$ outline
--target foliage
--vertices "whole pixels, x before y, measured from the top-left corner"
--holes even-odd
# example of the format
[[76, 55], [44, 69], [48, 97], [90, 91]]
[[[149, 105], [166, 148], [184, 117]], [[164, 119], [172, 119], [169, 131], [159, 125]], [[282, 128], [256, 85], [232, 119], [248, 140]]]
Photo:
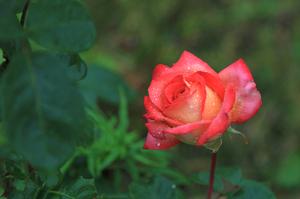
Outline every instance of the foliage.
[[87, 126], [85, 120], [85, 115], [82, 98], [72, 82], [67, 75], [68, 60], [62, 58], [57, 55], [53, 55], [48, 52], [38, 52], [31, 55], [19, 55], [14, 57], [10, 62], [2, 80], [2, 86], [3, 98], [2, 102], [3, 118], [3, 124], [12, 147], [33, 165], [39, 168], [46, 169], [58, 168], [71, 154], [82, 136], [79, 134], [86, 133]]
[[94, 180], [89, 179], [85, 179], [82, 177], [81, 177], [78, 179], [72, 184], [62, 189], [64, 190], [60, 191], [48, 191], [48, 194], [56, 195], [58, 196], [57, 198], [65, 199], [69, 198], [84, 199], [88, 198], [92, 198], [96, 197], [97, 194], [95, 185]]
[[148, 199], [153, 199], [162, 198], [162, 197], [166, 199], [177, 199], [181, 196], [179, 192], [177, 192], [176, 185], [167, 179], [159, 176], [157, 176], [153, 181], [152, 183], [147, 185], [138, 183], [135, 183], [131, 184], [130, 189], [130, 194], [132, 199], [137, 199], [141, 198]]
[[[88, 69], [89, 73], [90, 74], [80, 81], [80, 89], [87, 102], [90, 106], [95, 107], [98, 100], [108, 103], [116, 105], [120, 103], [119, 89], [122, 89], [127, 99], [131, 100], [135, 95], [133, 89], [129, 87], [127, 83], [123, 79], [123, 78], [111, 71], [97, 65], [90, 65]], [[103, 83], [104, 84], [99, 84], [99, 78]]]
[[[181, 152], [189, 148], [183, 148], [168, 152], [146, 151], [142, 149], [143, 145], [141, 113], [141, 97], [136, 93], [142, 93], [153, 66], [157, 63], [173, 60], [184, 48], [203, 53], [203, 57], [215, 65], [223, 65], [232, 61], [236, 54], [245, 55], [252, 65], [275, 66], [274, 72], [270, 67], [260, 68], [252, 68], [264, 93], [267, 100], [274, 99], [267, 107], [267, 115], [279, 103], [284, 102], [288, 99], [295, 104], [299, 98], [295, 91], [291, 95], [285, 87], [273, 86], [273, 78], [282, 76], [278, 66], [289, 64], [280, 58], [286, 53], [274, 49], [287, 49], [285, 43], [280, 40], [285, 37], [285, 29], [280, 26], [277, 32], [280, 38], [274, 48], [273, 43], [278, 39], [273, 33], [273, 21], [280, 20], [286, 12], [291, 13], [295, 23], [299, 23], [293, 4], [280, 7], [276, 4], [269, 7], [267, 3], [233, 3], [232, 7], [223, 1], [213, 2], [209, 1], [199, 2], [196, 6], [189, 1], [183, 3], [179, 0], [151, 1], [142, 4], [138, 1], [102, 1], [86, 0], [88, 8], [82, 0], [0, 0], [0, 176], [0, 199], [13, 198], [30, 198], [56, 199], [87, 198], [191, 198], [191, 186], [208, 185], [208, 172], [203, 172], [189, 178], [190, 168], [196, 164], [198, 170], [203, 169], [205, 161], [193, 163], [188, 157], [199, 158], [198, 154], [188, 151], [187, 155]], [[215, 191], [229, 198], [258, 198], [276, 198], [265, 185], [242, 177], [240, 169], [235, 168], [231, 169], [217, 169]], [[290, 188], [299, 185], [299, 176], [294, 175], [299, 161], [296, 155], [288, 157], [276, 170], [275, 181], [279, 186]], [[278, 112], [272, 117], [258, 116], [248, 131], [253, 130], [269, 133], [274, 129], [278, 132], [284, 128], [277, 128]], [[224, 159], [234, 162], [241, 160], [236, 145], [228, 145], [224, 139]], [[296, 123], [298, 117], [296, 107], [285, 121], [287, 134], [294, 132], [298, 127]], [[250, 147], [260, 149], [255, 152], [256, 157], [261, 158], [262, 147], [274, 144], [265, 144], [266, 138], [259, 136], [262, 143]], [[99, 45], [89, 51], [96, 39], [96, 28], [87, 9], [91, 10], [97, 23]], [[293, 48], [297, 50], [299, 46], [297, 34], [291, 38]], [[261, 164], [256, 175], [269, 175]], [[298, 69], [293, 68], [285, 75], [293, 77], [297, 75]], [[281, 114], [291, 110], [292, 104], [278, 110]], [[298, 85], [296, 78], [288, 78], [288, 85]], [[255, 159], [248, 164], [255, 169], [260, 161]], [[141, 91], [137, 92], [127, 82], [128, 80]], [[258, 23], [257, 28], [251, 28], [253, 23]], [[291, 54], [297, 61], [299, 55]], [[273, 96], [273, 90], [281, 94]], [[260, 23], [268, 24], [264, 29]]]
[[[253, 180], [244, 179], [242, 176], [241, 170], [237, 168], [219, 168], [216, 172], [215, 177], [214, 190], [218, 192], [222, 195], [226, 196], [231, 199], [248, 199], [252, 198], [263, 199], [274, 199], [276, 198], [269, 188], [267, 188], [264, 184], [257, 182]], [[193, 176], [194, 182], [203, 185], [209, 185], [209, 172], [201, 172]]]
[[30, 9], [28, 13], [28, 17], [25, 32], [35, 41], [46, 48], [58, 51], [74, 53], [86, 50], [91, 47], [95, 39], [96, 34], [93, 22], [91, 20], [86, 10], [80, 1], [68, 0], [38, 0], [40, 1], [34, 2], [30, 5]]
[[[1, 12], [0, 23], [1, 27], [0, 34], [1, 62], [1, 104], [0, 108], [2, 121], [1, 126], [1, 186], [4, 191], [0, 194], [12, 198], [39, 198], [50, 193], [54, 194], [55, 190], [51, 191], [52, 188], [59, 189], [54, 185], [60, 185], [60, 180], [58, 170], [74, 152], [76, 147], [88, 144], [92, 135], [91, 125], [86, 114], [84, 101], [78, 88], [74, 76], [76, 72], [80, 75], [80, 70], [74, 71], [74, 67], [81, 69], [84, 63], [76, 53], [90, 48], [95, 38], [95, 28], [84, 5], [79, 1], [75, 0], [55, 1], [44, 0], [34, 1], [1, 1], [0, 6]], [[81, 178], [74, 185], [64, 189], [64, 194], [77, 195], [86, 194], [81, 188], [94, 183], [91, 181], [86, 181]], [[43, 48], [36, 48], [33, 42], [38, 43]], [[83, 199], [92, 196], [82, 195]]]
[[162, 152], [156, 153], [149, 151], [141, 150], [143, 146], [143, 140], [140, 140], [135, 132], [128, 131], [128, 127], [129, 123], [128, 119], [127, 104], [125, 96], [121, 91], [121, 96], [119, 112], [119, 118], [112, 116], [108, 118], [102, 111], [88, 108], [88, 114], [95, 125], [95, 137], [93, 142], [87, 147], [82, 147], [78, 148], [77, 152], [73, 159], [80, 156], [84, 156], [87, 160], [87, 166], [90, 173], [93, 177], [101, 176], [102, 171], [119, 162], [121, 168], [126, 170], [133, 178], [137, 179], [140, 175], [138, 166], [141, 164], [148, 167], [166, 167], [168, 163], [168, 157], [166, 153]]

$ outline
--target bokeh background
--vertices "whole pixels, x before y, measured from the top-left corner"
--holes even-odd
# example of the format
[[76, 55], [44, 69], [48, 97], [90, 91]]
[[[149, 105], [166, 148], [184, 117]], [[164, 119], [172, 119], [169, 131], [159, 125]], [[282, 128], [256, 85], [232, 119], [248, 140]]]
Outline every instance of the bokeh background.
[[[189, 0], [153, 0], [149, 1], [133, 0], [87, 0], [87, 6], [91, 13], [97, 28], [97, 41], [92, 50], [82, 54], [89, 65], [97, 65], [118, 75], [128, 86], [127, 92], [131, 93], [133, 97], [129, 99], [129, 112], [130, 128], [136, 132], [140, 140], [144, 139], [146, 135], [143, 116], [143, 96], [147, 94], [147, 88], [150, 82], [152, 71], [156, 64], [161, 63], [171, 65], [176, 62], [183, 50], [188, 50], [207, 62], [210, 66], [219, 71], [240, 57], [244, 58], [252, 72], [258, 87], [262, 94], [263, 106], [254, 118], [245, 124], [234, 127], [248, 135], [249, 144], [246, 145], [241, 137], [234, 137], [230, 139], [226, 136], [222, 147], [218, 154], [218, 166], [240, 167], [244, 175], [269, 185], [279, 198], [292, 199], [300, 198], [300, 152], [299, 147], [300, 113], [300, 0], [256, 0], [250, 1], [228, 0], [205, 0], [201, 1]], [[194, 172], [208, 170], [210, 154], [208, 150], [201, 148], [197, 148], [182, 144], [166, 153], [172, 154], [169, 164], [171, 168], [175, 168], [184, 174], [189, 175]], [[101, 90], [102, 98], [98, 99], [99, 108], [110, 114], [117, 114], [118, 107], [109, 85], [105, 85], [104, 78], [110, 78], [104, 75], [102, 81], [98, 78], [99, 84], [105, 87]], [[188, 198], [193, 198], [202, 190], [196, 187], [183, 187]], [[114, 177], [106, 176], [108, 180]]]

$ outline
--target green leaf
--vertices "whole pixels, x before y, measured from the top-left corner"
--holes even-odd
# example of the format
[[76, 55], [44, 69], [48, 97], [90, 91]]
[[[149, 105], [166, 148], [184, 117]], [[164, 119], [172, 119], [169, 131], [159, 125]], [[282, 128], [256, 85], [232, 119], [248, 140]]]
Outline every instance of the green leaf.
[[80, 88], [88, 104], [94, 107], [96, 104], [97, 99], [103, 100], [103, 101], [114, 104], [116, 105], [120, 103], [120, 88], [123, 92], [128, 100], [132, 99], [134, 95], [134, 92], [120, 76], [107, 69], [98, 66], [92, 65], [88, 67], [88, 74], [83, 80], [79, 82]]
[[[218, 192], [222, 192], [224, 191], [225, 183], [230, 183], [233, 185], [240, 185], [240, 184], [242, 180], [242, 174], [240, 169], [236, 168], [229, 168], [223, 167], [225, 168], [217, 168], [215, 174], [214, 190]], [[209, 173], [207, 172], [200, 172], [202, 173], [197, 173], [197, 174], [193, 176], [194, 181], [197, 183], [204, 185], [209, 185]]]
[[216, 153], [220, 148], [222, 144], [222, 139], [223, 138], [220, 137], [216, 138], [217, 139], [211, 141], [204, 145], [204, 147], [210, 150], [214, 153]]
[[129, 127], [128, 111], [127, 100], [125, 95], [122, 89], [120, 89], [119, 93], [120, 97], [119, 112], [119, 121], [118, 130], [119, 132], [123, 132], [127, 131], [128, 125]]
[[151, 172], [155, 174], [166, 176], [171, 179], [175, 182], [179, 184], [182, 184], [187, 185], [191, 183], [190, 179], [179, 171], [177, 170], [164, 167], [165, 168], [157, 168], [153, 167], [151, 168], [147, 168], [145, 169], [147, 173]]
[[36, 2], [31, 3], [27, 19], [26, 30], [31, 38], [42, 46], [51, 49], [63, 52], [78, 52], [86, 50], [92, 46], [96, 36], [96, 31], [93, 23], [87, 11], [81, 2], [77, 0], [41, 0]]
[[166, 199], [176, 199], [178, 195], [176, 185], [169, 180], [163, 177], [158, 176], [154, 179], [153, 183], [147, 185], [139, 183], [132, 183], [130, 186], [130, 194], [132, 199], [157, 199], [161, 198]]
[[248, 144], [249, 143], [248, 139], [246, 135], [240, 131], [237, 130], [230, 126], [227, 130], [228, 134], [231, 135], [237, 135], [241, 137], [243, 138], [241, 139], [243, 139], [245, 144]]
[[22, 11], [25, 4], [26, 0], [8, 0], [10, 1], [4, 0], [0, 0], [0, 7], [2, 7], [6, 9], [6, 10], [10, 10], [13, 13], [18, 13]]
[[2, 2], [0, 5], [0, 41], [3, 41], [16, 38], [23, 36], [23, 32], [20, 24], [15, 14], [11, 9], [7, 8], [7, 6], [1, 6]]
[[50, 171], [45, 172], [41, 170], [40, 170], [36, 172], [38, 173], [38, 175], [44, 184], [45, 185], [48, 187], [52, 187], [56, 185], [59, 181], [61, 178], [61, 174], [59, 172], [55, 171], [49, 172]]
[[68, 72], [68, 74], [70, 77], [72, 79], [76, 81], [82, 80], [87, 74], [87, 66], [86, 64], [81, 58], [78, 54], [74, 54], [70, 56], [70, 64]]
[[252, 180], [243, 180], [240, 186], [241, 186], [241, 189], [236, 193], [232, 196], [231, 195], [230, 199], [254, 199], [252, 198], [259, 199], [274, 199], [276, 198], [272, 191], [263, 184]]
[[86, 115], [83, 106], [83, 101], [73, 82], [68, 77], [66, 73], [68, 63], [59, 56], [44, 52], [41, 52], [25, 57], [21, 55], [15, 57], [11, 62], [6, 72], [3, 77], [2, 88], [3, 100], [2, 104], [4, 128], [8, 135], [9, 140], [16, 151], [27, 159], [33, 165], [42, 169], [57, 169], [72, 153], [76, 144], [84, 138], [86, 134]]
[[283, 160], [279, 166], [279, 167], [276, 173], [275, 179], [277, 183], [281, 186], [288, 187], [296, 187], [300, 185], [300, 175], [299, 171], [300, 165], [300, 155], [298, 154], [290, 154], [284, 159]]
[[242, 179], [242, 174], [241, 169], [237, 168], [230, 168], [225, 167], [223, 168], [217, 168], [216, 170], [216, 174], [218, 175], [224, 180], [231, 183], [231, 184], [235, 185], [239, 185], [241, 183]]
[[26, 186], [25, 181], [23, 180], [16, 179], [13, 184], [15, 185], [13, 186], [17, 189], [16, 190], [20, 191], [24, 191]]
[[[208, 172], [200, 172], [202, 173], [197, 173], [193, 178], [194, 182], [202, 185], [209, 185], [209, 182], [210, 176]], [[222, 179], [219, 175], [215, 175], [214, 182], [214, 188], [213, 186], [214, 191], [221, 192], [224, 190], [224, 185]]]
[[59, 196], [60, 199], [71, 199], [69, 198], [76, 199], [91, 199], [96, 197], [97, 193], [94, 180], [92, 179], [86, 179], [82, 177], [81, 177], [69, 186], [65, 188], [61, 191], [48, 191], [48, 194]]
[[41, 198], [43, 197], [38, 197], [44, 195], [42, 187], [40, 187], [36, 184], [30, 180], [28, 181], [27, 181], [25, 185], [24, 190], [15, 190], [10, 193], [8, 198], [19, 199], [34, 199]]

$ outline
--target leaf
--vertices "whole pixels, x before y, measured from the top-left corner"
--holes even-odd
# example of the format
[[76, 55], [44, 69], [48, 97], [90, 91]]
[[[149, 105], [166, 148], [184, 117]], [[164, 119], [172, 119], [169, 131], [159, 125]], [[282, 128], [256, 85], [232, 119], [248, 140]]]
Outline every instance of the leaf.
[[300, 165], [300, 155], [298, 154], [290, 154], [285, 158], [284, 158], [280, 165], [276, 173], [275, 179], [277, 183], [281, 186], [288, 187], [296, 187], [300, 185], [300, 175], [299, 171]]
[[128, 111], [127, 100], [125, 95], [122, 89], [119, 89], [120, 100], [119, 109], [119, 124], [117, 129], [119, 132], [123, 132], [127, 131], [128, 125], [129, 127]]
[[6, 72], [3, 77], [2, 93], [3, 99], [2, 105], [3, 115], [3, 122], [5, 130], [12, 145], [17, 152], [22, 155], [35, 166], [42, 169], [57, 169], [72, 153], [77, 142], [85, 139], [86, 131], [86, 115], [83, 106], [83, 100], [72, 81], [68, 77], [66, 73], [67, 61], [58, 56], [44, 52], [39, 52], [27, 57], [20, 55], [15, 57], [11, 62]]
[[147, 184], [136, 183], [132, 183], [130, 186], [130, 194], [132, 199], [159, 199], [161, 198], [166, 199], [173, 199], [178, 198], [177, 195], [177, 190], [176, 185], [167, 179], [159, 176], [154, 179], [153, 183], [146, 185]]
[[54, 186], [58, 183], [61, 178], [62, 178], [60, 173], [56, 171], [50, 172], [49, 171], [45, 172], [41, 170], [42, 171], [37, 171], [37, 173], [40, 178], [45, 186], [49, 187], [53, 187]]
[[98, 66], [92, 65], [88, 67], [88, 74], [83, 80], [79, 82], [81, 92], [90, 106], [94, 107], [98, 98], [106, 102], [111, 103], [116, 105], [120, 103], [120, 99], [119, 92], [120, 94], [120, 89], [124, 92], [125, 96], [128, 100], [132, 99], [134, 95], [134, 90], [130, 89], [126, 82], [117, 74], [113, 73], [113, 72]]
[[[193, 177], [194, 181], [195, 182], [202, 185], [209, 185], [209, 182], [210, 176], [208, 172], [200, 172], [202, 173], [198, 173]], [[214, 181], [214, 185], [213, 187], [214, 191], [221, 192], [224, 190], [224, 187], [222, 179], [219, 175], [215, 175]]]
[[[218, 192], [223, 192], [225, 187], [225, 183], [228, 182], [232, 184], [233, 185], [240, 185], [240, 184], [242, 180], [242, 174], [240, 169], [236, 168], [229, 168], [223, 167], [225, 168], [217, 168], [215, 173], [214, 190]], [[209, 185], [209, 173], [207, 172], [200, 172], [202, 173], [197, 173], [197, 174], [193, 176], [194, 181], [197, 183], [204, 185]]]
[[50, 194], [60, 195], [61, 196], [60, 199], [68, 199], [72, 198], [77, 199], [91, 199], [95, 197], [96, 197], [97, 193], [94, 180], [92, 179], [86, 179], [82, 177], [78, 178], [73, 184], [65, 188], [61, 191], [49, 191]]
[[211, 141], [204, 145], [204, 147], [210, 150], [214, 153], [216, 153], [218, 151], [222, 144], [222, 139], [223, 138], [220, 137], [216, 138], [217, 139]]
[[14, 186], [16, 189], [16, 190], [20, 191], [24, 191], [26, 186], [25, 181], [23, 180], [16, 179], [14, 182]]
[[239, 185], [241, 183], [242, 179], [242, 174], [241, 169], [237, 168], [230, 168], [224, 167], [222, 168], [217, 168], [216, 170], [216, 174], [220, 176], [221, 176], [222, 179], [228, 182], [229, 182], [234, 185]]
[[30, 180], [28, 181], [27, 181], [25, 185], [24, 190], [15, 190], [10, 193], [8, 197], [8, 198], [19, 199], [34, 199], [41, 198], [43, 197], [38, 197], [44, 195], [44, 191], [42, 187], [40, 187], [36, 184]]
[[77, 0], [39, 0], [39, 1], [31, 3], [28, 14], [26, 26], [26, 30], [29, 36], [35, 41], [44, 47], [62, 52], [80, 52], [86, 50], [91, 47], [95, 39], [96, 35], [95, 27], [87, 11], [81, 2]]
[[227, 130], [227, 131], [229, 134], [230, 135], [237, 135], [241, 137], [243, 138], [241, 139], [243, 139], [245, 144], [248, 144], [249, 142], [247, 136], [243, 133], [237, 130], [230, 126]]
[[145, 169], [147, 173], [151, 172], [152, 173], [160, 175], [166, 176], [174, 181], [179, 184], [188, 185], [191, 183], [190, 179], [179, 171], [174, 169], [166, 168], [157, 168], [153, 167], [151, 168], [147, 168]]
[[[4, 0], [1, 0], [0, 5], [0, 41], [4, 41], [6, 40], [18, 38], [24, 35], [20, 24], [15, 14], [5, 3], [1, 2]], [[5, 5], [3, 6], [2, 6], [3, 4]]]
[[105, 156], [98, 165], [98, 174], [104, 169], [110, 166], [115, 161], [119, 158], [119, 153], [116, 151], [112, 151], [112, 152]]
[[26, 0], [8, 0], [10, 1], [4, 0], [0, 0], [0, 7], [2, 7], [11, 11], [14, 13], [18, 13], [22, 11], [25, 4]]
[[74, 54], [70, 56], [70, 63], [68, 76], [69, 74], [70, 78], [76, 81], [82, 80], [87, 74], [87, 66], [86, 64], [81, 58], [78, 54]]
[[230, 199], [254, 199], [252, 198], [259, 199], [274, 199], [276, 198], [272, 191], [263, 184], [252, 180], [243, 180], [241, 184], [241, 189], [236, 193], [232, 196], [231, 195]]

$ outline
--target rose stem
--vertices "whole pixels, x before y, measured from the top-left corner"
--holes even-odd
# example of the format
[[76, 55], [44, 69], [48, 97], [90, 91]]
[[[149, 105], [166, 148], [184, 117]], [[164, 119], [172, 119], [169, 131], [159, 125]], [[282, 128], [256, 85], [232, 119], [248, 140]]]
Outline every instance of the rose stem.
[[211, 157], [210, 175], [209, 187], [208, 192], [207, 199], [211, 199], [211, 197], [213, 190], [214, 178], [215, 174], [216, 160], [217, 154], [216, 152], [212, 152]]

